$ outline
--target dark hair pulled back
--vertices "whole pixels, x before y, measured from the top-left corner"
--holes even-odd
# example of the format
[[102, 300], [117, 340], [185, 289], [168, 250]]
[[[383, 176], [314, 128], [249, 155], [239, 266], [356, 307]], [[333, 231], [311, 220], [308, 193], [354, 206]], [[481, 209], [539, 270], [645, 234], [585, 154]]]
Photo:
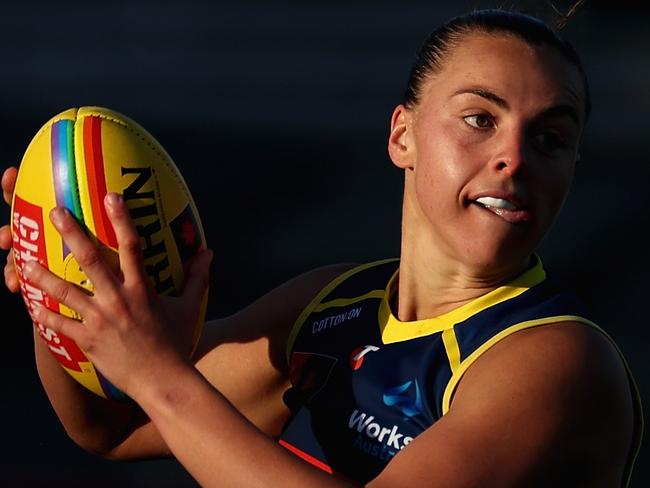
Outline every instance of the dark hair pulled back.
[[423, 86], [427, 79], [442, 69], [445, 58], [454, 47], [458, 46], [467, 35], [478, 33], [514, 36], [533, 46], [547, 45], [553, 48], [578, 69], [584, 81], [586, 115], [590, 113], [591, 107], [587, 77], [579, 57], [572, 45], [546, 24], [537, 18], [521, 13], [495, 9], [473, 11], [464, 15], [453, 18], [434, 31], [424, 42], [411, 69], [403, 103], [407, 107], [411, 108], [419, 102]]

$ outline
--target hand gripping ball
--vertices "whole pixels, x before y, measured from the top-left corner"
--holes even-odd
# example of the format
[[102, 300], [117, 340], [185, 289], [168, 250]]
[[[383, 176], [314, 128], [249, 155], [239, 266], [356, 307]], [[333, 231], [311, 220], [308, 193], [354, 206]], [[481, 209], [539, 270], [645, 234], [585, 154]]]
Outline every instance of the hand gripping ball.
[[[159, 294], [174, 295], [181, 291], [184, 281], [183, 264], [206, 243], [198, 213], [189, 191], [179, 171], [166, 151], [146, 130], [125, 116], [104, 108], [83, 107], [70, 109], [49, 120], [37, 133], [27, 148], [19, 169], [12, 205], [11, 221], [15, 265], [25, 303], [30, 310], [36, 301], [50, 309], [70, 317], [81, 319], [76, 312], [59, 303], [29, 282], [22, 274], [23, 263], [36, 260], [60, 277], [92, 292], [93, 287], [49, 220], [49, 211], [56, 206], [65, 206], [105, 252], [108, 259], [117, 261], [117, 245], [114, 233], [104, 209], [103, 200], [108, 191], [122, 194], [140, 236], [146, 272], [152, 285]], [[73, 341], [35, 322], [36, 328], [53, 355], [67, 372], [86, 388], [105, 398], [124, 399], [125, 395], [102, 376], [79, 347]], [[207, 291], [197, 323], [193, 325], [193, 345], [197, 343], [203, 324], [207, 302]]]

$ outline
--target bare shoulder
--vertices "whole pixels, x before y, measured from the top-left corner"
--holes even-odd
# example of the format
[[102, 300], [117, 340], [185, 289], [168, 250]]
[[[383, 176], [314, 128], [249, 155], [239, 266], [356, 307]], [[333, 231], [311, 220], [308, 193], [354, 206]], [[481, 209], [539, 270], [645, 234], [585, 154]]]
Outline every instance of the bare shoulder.
[[603, 332], [592, 326], [577, 322], [564, 322], [526, 329], [513, 334], [498, 343], [488, 350], [467, 373], [464, 381], [467, 385], [473, 376], [484, 374], [493, 374], [494, 367], [511, 366], [507, 371], [514, 376], [525, 374], [527, 381], [539, 381], [554, 389], [569, 388], [573, 395], [583, 395], [588, 396], [599, 392], [620, 389], [629, 395], [628, 378], [622, 358], [612, 341]]
[[[486, 375], [502, 376], [506, 379], [517, 380], [531, 391], [535, 390], [546, 395], [546, 401], [540, 403], [546, 408], [553, 407], [565, 415], [575, 415], [576, 423], [592, 424], [588, 431], [600, 439], [606, 430], [614, 431], [628, 423], [629, 414], [633, 412], [629, 377], [622, 357], [612, 340], [596, 327], [577, 322], [567, 322], [532, 328], [513, 334], [487, 351], [481, 361], [468, 371], [464, 381], [466, 387], [475, 386], [472, 381]], [[575, 438], [575, 432], [569, 436]]]
[[348, 263], [319, 268], [301, 275], [277, 287], [234, 315], [207, 323], [195, 357], [196, 367], [210, 383], [229, 399], [236, 408], [261, 430], [273, 437], [278, 436], [289, 415], [288, 409], [281, 398], [289, 386], [288, 369], [285, 352], [288, 338], [291, 328], [303, 310], [327, 284], [354, 266]]
[[291, 328], [302, 311], [327, 284], [346, 271], [354, 267], [354, 264], [335, 264], [314, 269], [304, 273], [284, 283], [262, 296], [240, 311], [230, 316], [216, 320], [208, 321], [196, 353], [197, 360], [201, 358], [219, 344], [227, 342], [247, 342], [265, 337], [277, 342], [279, 347], [285, 343]]
[[[625, 366], [615, 346], [603, 333], [585, 323], [569, 322], [542, 326], [516, 332], [491, 347], [469, 367], [458, 386], [447, 414], [417, 438], [393, 460], [386, 471], [386, 481], [407, 471], [422, 480], [433, 481], [452, 486], [621, 486], [632, 443], [634, 424], [633, 399]], [[444, 453], [434, 468], [429, 464], [425, 473], [418, 467], [424, 454], [433, 450]], [[438, 471], [431, 480], [432, 468]]]
[[568, 322], [532, 328], [516, 333], [497, 344], [469, 369], [460, 384], [455, 401], [458, 410], [471, 409], [475, 396], [487, 394], [485, 384], [489, 384], [497, 402], [509, 399], [511, 416], [519, 420], [526, 429], [520, 440], [534, 447], [531, 454], [539, 450], [530, 463], [530, 485], [542, 484], [540, 480], [551, 481], [558, 487], [561, 480], [568, 486], [587, 482], [592, 487], [604, 482], [606, 486], [620, 486], [632, 442], [634, 423], [633, 399], [628, 376], [622, 357], [610, 339], [598, 329], [582, 323]]

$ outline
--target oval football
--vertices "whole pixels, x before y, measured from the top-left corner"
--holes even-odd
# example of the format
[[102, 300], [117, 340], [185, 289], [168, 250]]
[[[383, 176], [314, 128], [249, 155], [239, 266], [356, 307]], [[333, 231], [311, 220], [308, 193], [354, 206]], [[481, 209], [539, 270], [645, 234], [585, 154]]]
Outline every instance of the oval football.
[[[97, 107], [83, 107], [66, 110], [49, 120], [37, 133], [26, 150], [19, 169], [12, 205], [11, 221], [15, 266], [26, 306], [30, 310], [35, 302], [64, 315], [79, 319], [79, 315], [34, 286], [21, 272], [25, 262], [36, 259], [55, 274], [92, 292], [91, 284], [48, 218], [49, 211], [56, 206], [65, 206], [105, 252], [107, 260], [117, 262], [117, 242], [103, 205], [104, 196], [110, 191], [122, 194], [141, 239], [145, 270], [153, 286], [159, 294], [175, 295], [181, 291], [184, 281], [183, 265], [206, 243], [198, 212], [187, 186], [173, 160], [158, 142], [146, 130], [129, 118], [109, 109]], [[79, 347], [72, 340], [35, 322], [35, 326], [55, 358], [72, 377], [89, 390], [105, 398], [125, 399], [125, 395], [102, 376]], [[193, 325], [193, 345], [197, 343], [203, 324], [207, 302], [207, 291], [197, 323]]]

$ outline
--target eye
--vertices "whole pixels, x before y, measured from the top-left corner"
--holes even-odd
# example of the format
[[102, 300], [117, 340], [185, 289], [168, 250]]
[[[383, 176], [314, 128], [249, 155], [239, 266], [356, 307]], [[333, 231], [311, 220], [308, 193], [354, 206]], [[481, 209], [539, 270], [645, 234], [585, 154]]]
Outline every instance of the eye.
[[494, 119], [491, 115], [483, 113], [474, 114], [463, 117], [464, 121], [470, 126], [475, 129], [479, 129], [479, 130], [492, 128], [496, 126]]
[[569, 144], [566, 138], [555, 131], [547, 130], [545, 131], [541, 131], [534, 135], [535, 144], [543, 151], [548, 152], [554, 152], [568, 148]]

